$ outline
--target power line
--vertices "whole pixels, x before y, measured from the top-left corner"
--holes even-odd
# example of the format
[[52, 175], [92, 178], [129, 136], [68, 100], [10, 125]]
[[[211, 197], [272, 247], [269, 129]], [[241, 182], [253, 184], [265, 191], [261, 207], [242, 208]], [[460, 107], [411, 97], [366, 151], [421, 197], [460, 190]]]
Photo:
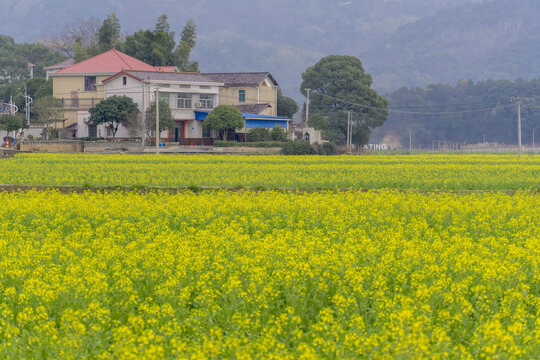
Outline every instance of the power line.
[[[397, 110], [389, 108], [383, 107], [378, 107], [365, 105], [352, 102], [327, 95], [326, 94], [318, 93], [319, 95], [341, 102], [345, 104], [367, 109], [378, 110], [386, 111], [395, 113], [415, 115], [428, 115], [432, 116], [443, 115], [453, 115], [469, 113], [485, 112], [493, 110], [497, 106], [502, 104], [497, 104], [488, 108], [479, 109], [471, 110], [453, 111], [439, 112], [413, 112]], [[458, 106], [457, 104], [453, 106]]]

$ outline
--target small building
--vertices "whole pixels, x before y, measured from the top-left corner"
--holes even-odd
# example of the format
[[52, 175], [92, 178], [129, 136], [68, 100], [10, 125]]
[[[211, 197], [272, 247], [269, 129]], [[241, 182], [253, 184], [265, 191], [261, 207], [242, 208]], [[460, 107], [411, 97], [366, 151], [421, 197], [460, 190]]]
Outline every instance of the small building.
[[[277, 126], [281, 127], [288, 132], [291, 119], [285, 117], [248, 113], [241, 113], [244, 120], [244, 125], [242, 128], [228, 134], [227, 140], [244, 142], [246, 138], [246, 134], [251, 130], [257, 128], [265, 128], [270, 130]], [[204, 121], [208, 115], [210, 111], [199, 110], [195, 112], [197, 121], [198, 120]], [[217, 132], [212, 134], [212, 137], [217, 137]]]
[[31, 62], [28, 62], [27, 66], [28, 66], [30, 74], [30, 79], [33, 79], [34, 77], [34, 69], [36, 65]]
[[294, 140], [303, 140], [311, 144], [317, 143], [321, 144], [327, 140], [323, 140], [322, 133], [321, 131], [309, 126], [304, 122], [303, 123], [299, 123], [292, 125], [290, 129], [291, 139]]
[[68, 59], [63, 61], [59, 63], [49, 66], [43, 68], [46, 72], [46, 80], [48, 80], [51, 75], [61, 70], [71, 66], [75, 64], [75, 62], [74, 58], [70, 58]]

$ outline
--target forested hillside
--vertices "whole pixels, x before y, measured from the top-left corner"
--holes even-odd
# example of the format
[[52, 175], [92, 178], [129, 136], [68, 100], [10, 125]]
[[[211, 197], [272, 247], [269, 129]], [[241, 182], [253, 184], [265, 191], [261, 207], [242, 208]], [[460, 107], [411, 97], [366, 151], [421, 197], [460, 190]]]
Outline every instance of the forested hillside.
[[24, 80], [30, 75], [28, 64], [30, 62], [36, 65], [34, 72], [35, 76], [44, 78], [45, 74], [43, 67], [63, 60], [63, 56], [50, 50], [49, 48], [39, 44], [27, 44], [29, 43], [17, 44], [11, 37], [0, 35], [0, 85], [10, 82]]
[[540, 79], [528, 81], [519, 78], [517, 81], [493, 80], [474, 82], [464, 80], [455, 85], [437, 84], [430, 85], [425, 88], [402, 88], [388, 94], [389, 104], [389, 117], [383, 126], [373, 131], [371, 142], [384, 142], [396, 137], [404, 148], [409, 145], [409, 135], [412, 135], [414, 146], [430, 146], [436, 140], [473, 144], [484, 142], [512, 144], [517, 144], [517, 105], [509, 100], [514, 96], [524, 97], [521, 109], [523, 144], [532, 144], [533, 129], [540, 130]]

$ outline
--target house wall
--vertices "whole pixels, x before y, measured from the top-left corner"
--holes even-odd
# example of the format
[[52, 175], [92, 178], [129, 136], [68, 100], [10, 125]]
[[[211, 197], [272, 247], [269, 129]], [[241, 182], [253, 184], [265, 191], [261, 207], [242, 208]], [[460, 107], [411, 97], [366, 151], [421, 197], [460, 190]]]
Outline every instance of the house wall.
[[203, 130], [203, 121], [197, 120], [192, 120], [190, 121], [185, 123], [185, 126], [186, 138], [202, 138]]
[[[174, 120], [185, 122], [185, 138], [202, 138], [202, 121], [195, 121], [195, 114], [196, 106], [199, 94], [214, 94], [214, 107], [220, 104], [219, 90], [219, 86], [211, 84], [210, 88], [206, 88], [207, 85], [194, 84], [190, 84], [168, 83], [169, 86], [163, 86], [164, 82], [159, 83], [160, 95], [167, 94], [169, 97], [170, 110]], [[106, 83], [104, 93], [106, 98], [115, 95], [124, 95], [130, 97], [138, 106], [143, 117], [148, 107], [155, 99], [155, 91], [157, 83], [154, 82], [144, 85], [139, 80], [126, 76], [126, 85], [123, 85], [123, 76], [119, 76]], [[177, 94], [192, 94], [192, 108], [187, 109], [183, 108], [178, 108], [177, 101]], [[116, 137], [125, 138], [130, 137], [128, 130], [122, 126], [118, 130]], [[103, 137], [108, 137], [108, 129], [99, 127], [98, 134], [101, 131]], [[163, 138], [167, 138], [167, 131], [165, 130], [159, 135]], [[174, 129], [169, 136], [174, 139]], [[179, 136], [184, 137], [183, 133]], [[189, 88], [185, 86], [189, 84]]]
[[[54, 125], [55, 128], [61, 128], [69, 126], [78, 122], [78, 114], [79, 110], [87, 110], [96, 104], [104, 98], [104, 86], [100, 83], [110, 75], [106, 75], [96, 76], [97, 91], [84, 91], [84, 75], [63, 76], [53, 74], [53, 96], [63, 101], [65, 122], [56, 122]], [[71, 93], [74, 91], [78, 92], [78, 102], [71, 101]]]
[[[220, 89], [220, 98], [221, 104], [234, 105], [257, 104], [269, 103], [272, 107], [263, 112], [264, 115], [277, 116], [277, 92], [278, 88], [273, 86], [271, 88], [264, 83], [258, 87], [224, 87]], [[245, 102], [239, 102], [239, 90], [245, 90], [246, 93], [245, 98]]]

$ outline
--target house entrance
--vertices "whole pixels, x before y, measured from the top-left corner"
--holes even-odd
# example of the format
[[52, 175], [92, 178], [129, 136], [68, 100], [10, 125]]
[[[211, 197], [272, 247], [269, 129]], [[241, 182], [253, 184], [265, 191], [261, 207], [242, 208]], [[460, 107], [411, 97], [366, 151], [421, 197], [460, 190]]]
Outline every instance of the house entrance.
[[174, 132], [174, 141], [177, 142], [181, 142], [184, 137], [184, 127], [185, 123], [183, 122], [177, 122], [176, 125]]

